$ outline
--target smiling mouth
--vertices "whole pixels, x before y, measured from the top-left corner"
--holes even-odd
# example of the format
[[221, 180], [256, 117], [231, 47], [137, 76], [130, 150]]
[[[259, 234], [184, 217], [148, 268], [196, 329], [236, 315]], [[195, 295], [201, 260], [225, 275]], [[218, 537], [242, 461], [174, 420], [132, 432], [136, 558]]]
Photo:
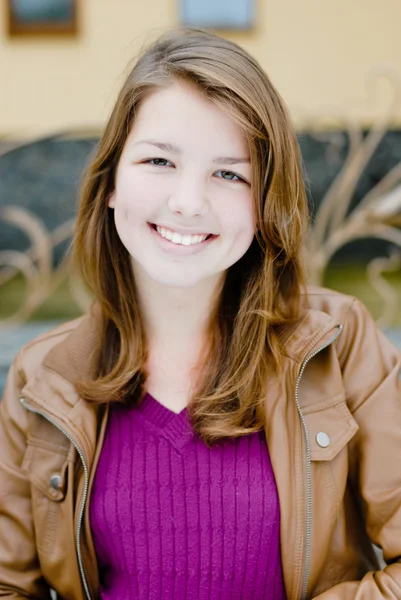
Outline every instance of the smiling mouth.
[[[211, 238], [213, 237], [217, 237], [216, 235], [210, 234], [205, 238], [204, 242], [205, 242]], [[151, 227], [158, 233], [156, 224], [150, 223]], [[171, 240], [167, 240], [167, 238], [162, 238], [165, 239], [168, 241], [170, 241]], [[203, 243], [202, 241], [201, 243]]]

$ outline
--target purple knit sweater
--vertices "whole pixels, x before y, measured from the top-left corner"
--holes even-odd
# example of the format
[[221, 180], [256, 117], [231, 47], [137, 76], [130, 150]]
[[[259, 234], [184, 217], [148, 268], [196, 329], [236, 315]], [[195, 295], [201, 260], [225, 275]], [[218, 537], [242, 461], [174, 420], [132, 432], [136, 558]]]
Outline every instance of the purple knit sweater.
[[209, 449], [192, 431], [185, 408], [178, 414], [165, 407], [147, 393], [140, 406], [132, 408], [112, 405], [104, 443], [95, 476], [90, 505], [90, 519], [99, 566], [101, 600], [218, 600], [284, 600], [285, 596], [280, 557], [279, 506], [276, 486], [263, 431], [226, 441], [219, 447]]

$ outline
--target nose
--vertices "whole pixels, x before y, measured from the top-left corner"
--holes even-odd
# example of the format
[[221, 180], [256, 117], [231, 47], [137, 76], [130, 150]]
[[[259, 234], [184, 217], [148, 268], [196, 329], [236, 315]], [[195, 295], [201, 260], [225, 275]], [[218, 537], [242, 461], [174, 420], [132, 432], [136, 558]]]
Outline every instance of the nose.
[[168, 206], [172, 213], [179, 214], [189, 219], [198, 216], [202, 216], [206, 215], [209, 209], [209, 202], [206, 182], [202, 180], [201, 176], [190, 173], [180, 175], [176, 182], [176, 186], [169, 197]]

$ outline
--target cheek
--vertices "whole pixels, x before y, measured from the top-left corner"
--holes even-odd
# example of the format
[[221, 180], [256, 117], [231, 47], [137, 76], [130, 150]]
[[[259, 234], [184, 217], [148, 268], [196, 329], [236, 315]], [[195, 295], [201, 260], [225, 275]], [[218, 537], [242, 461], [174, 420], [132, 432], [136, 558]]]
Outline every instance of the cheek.
[[251, 231], [252, 238], [256, 232], [256, 213], [254, 199], [251, 191], [248, 192], [246, 199], [245, 205], [244, 213], [245, 211], [244, 217], [244, 221], [246, 221], [248, 229]]
[[116, 185], [114, 207], [114, 219], [116, 228], [120, 238], [126, 247], [133, 243], [132, 234], [134, 229], [141, 229], [144, 225], [145, 221], [152, 221], [152, 219], [163, 202], [166, 194], [166, 186], [162, 184], [162, 179], [139, 171], [127, 169], [128, 170], [121, 170]]
[[224, 213], [219, 217], [222, 224], [222, 230], [230, 231], [241, 237], [248, 239], [248, 238], [252, 239], [256, 228], [256, 216], [253, 204], [251, 193], [240, 194], [236, 197], [231, 199], [230, 203], [226, 203]]
[[122, 175], [117, 184], [116, 189], [117, 197], [127, 208], [135, 206], [136, 210], [147, 209], [150, 205], [162, 200], [166, 193], [166, 186], [161, 177], [153, 176], [143, 172], [133, 170]]

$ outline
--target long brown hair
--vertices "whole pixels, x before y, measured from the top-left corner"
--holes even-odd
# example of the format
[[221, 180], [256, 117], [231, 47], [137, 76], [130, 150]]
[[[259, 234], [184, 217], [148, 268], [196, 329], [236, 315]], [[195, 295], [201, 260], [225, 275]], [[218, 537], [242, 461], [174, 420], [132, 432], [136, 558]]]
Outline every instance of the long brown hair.
[[308, 212], [298, 144], [283, 101], [258, 62], [236, 44], [206, 31], [191, 29], [176, 29], [165, 34], [144, 51], [125, 81], [94, 157], [86, 171], [82, 186], [74, 244], [75, 258], [84, 280], [93, 293], [100, 309], [99, 357], [96, 376], [91, 380], [76, 382], [77, 390], [86, 400], [99, 403], [116, 402], [139, 402], [145, 390], [146, 376], [147, 342], [135, 290], [135, 283], [129, 255], [117, 234], [111, 209], [107, 205], [107, 198], [113, 190], [116, 167], [139, 105], [150, 92], [180, 79], [190, 83], [233, 118], [245, 132], [249, 143], [253, 173], [253, 196], [256, 214], [257, 232], [249, 249], [239, 261], [227, 270], [224, 283], [210, 312], [207, 345], [196, 386], [188, 404], [188, 411], [195, 431], [209, 447], [224, 438], [245, 435], [262, 429], [264, 422], [264, 400], [269, 369], [279, 371], [282, 363], [278, 330], [298, 317], [301, 291], [305, 286], [305, 275], [302, 257], [303, 242], [308, 223]]

